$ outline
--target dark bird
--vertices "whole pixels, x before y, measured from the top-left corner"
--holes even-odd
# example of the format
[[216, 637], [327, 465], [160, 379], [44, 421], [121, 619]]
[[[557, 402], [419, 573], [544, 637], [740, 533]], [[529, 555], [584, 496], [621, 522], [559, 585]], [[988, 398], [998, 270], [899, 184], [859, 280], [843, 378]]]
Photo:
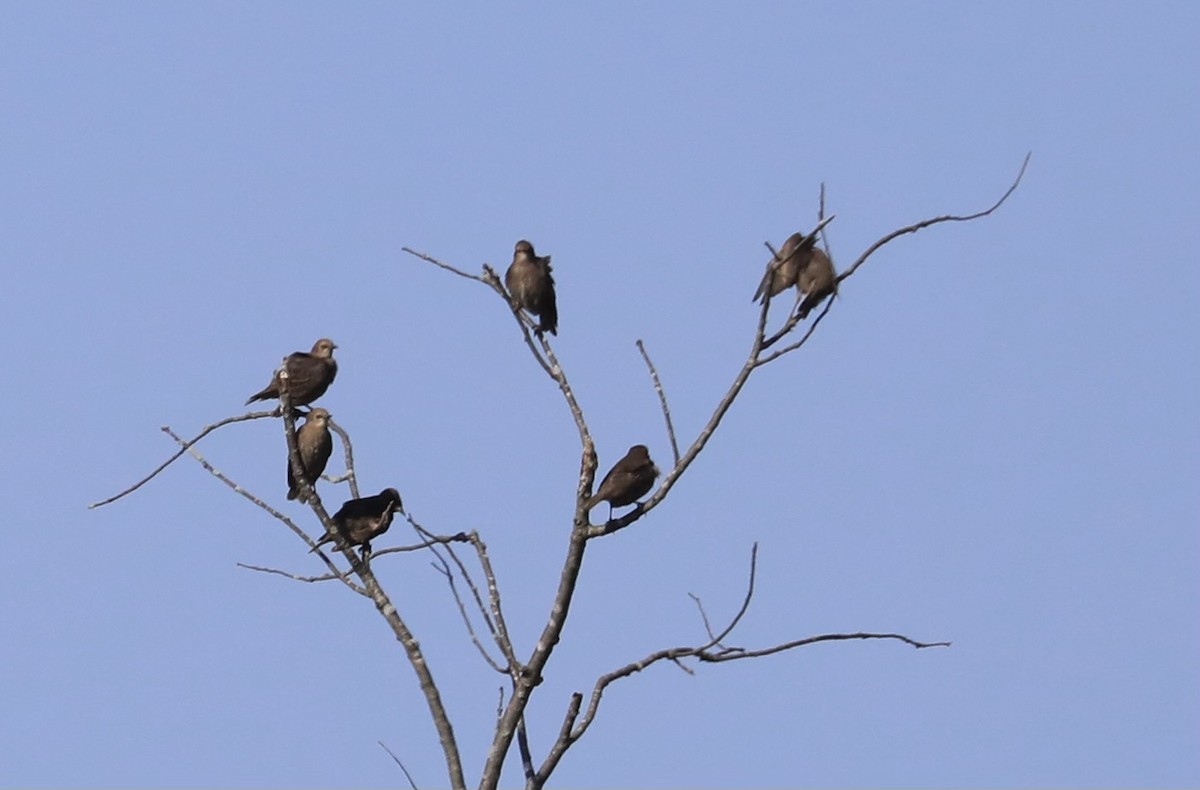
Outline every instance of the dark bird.
[[602, 501], [607, 501], [610, 505], [610, 521], [612, 516], [612, 509], [633, 503], [650, 491], [656, 478], [660, 472], [649, 456], [648, 448], [641, 444], [632, 446], [624, 457], [614, 465], [601, 482], [595, 493], [585, 504], [585, 511], [589, 511]]
[[[293, 407], [309, 404], [324, 394], [337, 374], [337, 363], [333, 358], [333, 350], [338, 347], [330, 339], [324, 338], [317, 341], [310, 352], [294, 352], [287, 357], [285, 365], [288, 375], [289, 402]], [[247, 405], [255, 401], [278, 398], [280, 382], [277, 371], [271, 382], [266, 388], [247, 399]]]
[[[344, 540], [352, 546], [365, 545], [369, 546], [369, 542], [389, 529], [395, 513], [404, 510], [400, 495], [395, 488], [387, 488], [377, 495], [346, 501], [331, 518], [339, 534], [339, 543]], [[315, 545], [320, 546], [331, 542], [335, 539], [326, 533]]]
[[814, 248], [807, 264], [800, 272], [798, 286], [804, 297], [799, 307], [798, 318], [803, 319], [827, 297], [837, 292], [837, 277], [831, 261], [827, 254], [819, 248]]
[[[326, 410], [317, 406], [309, 411], [304, 425], [297, 431], [297, 446], [300, 463], [309, 484], [314, 488], [325, 468], [332, 451], [332, 439], [328, 425], [331, 414]], [[289, 488], [287, 500], [300, 499], [301, 503], [306, 503], [310, 500], [301, 490], [301, 483], [295, 478], [290, 457], [287, 466], [287, 477]]]
[[808, 237], [804, 234], [797, 232], [789, 236], [774, 258], [768, 262], [767, 269], [753, 298], [755, 302], [764, 303], [768, 293], [772, 297], [797, 284], [800, 273], [808, 263], [811, 257], [815, 242], [815, 237]]
[[519, 240], [515, 246], [513, 261], [506, 273], [505, 284], [517, 305], [540, 318], [538, 333], [545, 332], [556, 335], [558, 317], [550, 256], [537, 257], [529, 240]]

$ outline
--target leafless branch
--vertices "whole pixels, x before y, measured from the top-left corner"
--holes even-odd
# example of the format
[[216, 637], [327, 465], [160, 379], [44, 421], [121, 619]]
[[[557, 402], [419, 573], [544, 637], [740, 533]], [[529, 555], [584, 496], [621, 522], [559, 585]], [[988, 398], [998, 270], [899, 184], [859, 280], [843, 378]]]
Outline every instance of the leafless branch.
[[535, 770], [533, 764], [528, 738], [525, 719], [524, 715], [522, 715], [517, 726], [517, 742], [523, 770], [527, 783], [533, 781], [535, 777]]
[[366, 596], [365, 590], [347, 579], [335, 574], [325, 574], [318, 576], [302, 576], [278, 569], [237, 562], [236, 566], [253, 571], [283, 576], [296, 581], [308, 583], [317, 583], [337, 579], [341, 579], [351, 585], [354, 590]]
[[[227, 418], [207, 426], [194, 438], [185, 442], [179, 439], [182, 446], [178, 451], [145, 477], [126, 489], [108, 498], [89, 505], [88, 509], [94, 509], [111, 503], [137, 490], [155, 477], [181, 456], [190, 448], [214, 430], [229, 424], [268, 417], [278, 416], [276, 411], [269, 412], [253, 412], [243, 415]], [[162, 430], [169, 431], [168, 426], [163, 426]]]
[[[760, 367], [786, 354], [798, 349], [807, 343], [814, 333], [819, 324], [829, 311], [834, 303], [834, 299], [828, 299], [821, 311], [812, 322], [799, 341], [776, 351], [764, 357], [760, 356], [754, 363], [755, 367]], [[781, 330], [763, 343], [764, 350], [789, 333], [799, 322], [798, 313], [793, 313]]]
[[649, 370], [655, 390], [659, 398], [663, 412], [667, 430], [673, 454], [673, 463], [678, 466], [680, 455], [668, 402], [657, 371], [646, 350], [642, 339], [637, 339], [636, 344], [638, 349]]
[[412, 789], [413, 790], [418, 790], [417, 786], [414, 781], [411, 775], [398, 757], [380, 740], [378, 743], [396, 763], [400, 768], [404, 774]]
[[[437, 562], [432, 563], [434, 567], [446, 580], [460, 614], [461, 618], [471, 640], [479, 653], [490, 667], [501, 674], [509, 674], [509, 670], [502, 666], [492, 658], [478, 637], [461, 596], [458, 591], [454, 575], [446, 560], [430, 546], [431, 551], [435, 557]], [[490, 629], [492, 624], [488, 622]]]
[[348, 480], [352, 499], [360, 498], [354, 460], [352, 443], [348, 432], [333, 420], [329, 418], [328, 425], [339, 437], [343, 446], [346, 471], [344, 475], [331, 482], [340, 482], [344, 480]]
[[[316, 546], [310, 537], [293, 521], [241, 486], [215, 467], [193, 447], [187, 447], [185, 451], [192, 455], [201, 466], [220, 481], [288, 527], [291, 531], [311, 546]], [[365, 591], [345, 575], [325, 557], [324, 559], [331, 573], [354, 591], [366, 595]], [[173, 432], [169, 425], [160, 429], [181, 445], [186, 444], [185, 440]]]
[[823, 222], [825, 218], [826, 204], [826, 185], [821, 181], [819, 194], [818, 217], [818, 226], [820, 229], [821, 240], [826, 252], [832, 260], [833, 256], [828, 240], [827, 233], [824, 227]]
[[[752, 550], [747, 592], [739, 609], [720, 633], [714, 633], [697, 596], [690, 595], [700, 608], [709, 640], [698, 645], [660, 650], [597, 678], [587, 709], [576, 725], [582, 698], [579, 692], [573, 695], [557, 739], [529, 787], [539, 788], [543, 786], [569, 748], [583, 736], [594, 720], [606, 689], [613, 682], [640, 672], [661, 661], [669, 661], [691, 675], [695, 672], [683, 663], [683, 659], [693, 658], [701, 662], [716, 663], [747, 658], [761, 657], [820, 642], [856, 639], [889, 639], [898, 640], [917, 648], [949, 646], [949, 642], [922, 643], [900, 634], [855, 633], [851, 634], [828, 634], [801, 639], [758, 650], [725, 647], [720, 644], [738, 625], [748, 610], [755, 590], [757, 543]], [[713, 652], [712, 647], [721, 646], [720, 650]]]
[[471, 274], [443, 262], [424, 253], [419, 252], [406, 247], [401, 247], [402, 251], [414, 256], [450, 272], [465, 278], [475, 280], [481, 282], [485, 282], [484, 278], [478, 275]]
[[[465, 790], [465, 782], [459, 750], [449, 717], [430, 669], [418, 642], [377, 580], [370, 566], [368, 553], [365, 547], [360, 557], [347, 542], [337, 540], [336, 545], [365, 590], [401, 645], [416, 675], [438, 734], [451, 786], [456, 790]], [[279, 399], [289, 460], [294, 474], [302, 472], [293, 414], [289, 399], [287, 370], [285, 365], [279, 372]], [[319, 496], [314, 492], [307, 502], [330, 536], [337, 537], [338, 529], [324, 508]]]
[[1019, 186], [1033, 153], [1029, 152], [1025, 157], [1016, 178], [1005, 192], [995, 203], [985, 210], [970, 215], [945, 215], [924, 220], [894, 231], [886, 235], [867, 248], [854, 263], [837, 278], [839, 283], [850, 277], [873, 253], [886, 244], [897, 238], [943, 222], [964, 222], [988, 216], [998, 209]]

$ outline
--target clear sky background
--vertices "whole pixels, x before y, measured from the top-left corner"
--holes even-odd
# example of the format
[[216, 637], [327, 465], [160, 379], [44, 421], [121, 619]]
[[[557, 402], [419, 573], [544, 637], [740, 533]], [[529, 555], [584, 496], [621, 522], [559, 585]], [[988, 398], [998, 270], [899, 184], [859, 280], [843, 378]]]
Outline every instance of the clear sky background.
[[[920, 652], [893, 642], [825, 644], [753, 662], [700, 667], [694, 678], [666, 664], [611, 686], [595, 726], [561, 763], [554, 785], [580, 787], [1200, 785], [1200, 467], [1197, 182], [1200, 12], [1194, 4], [540, 4], [516, 8], [217, 3], [5, 3], [0, 16], [0, 323], [10, 353], [3, 389], [3, 516], [9, 550], [0, 561], [0, 785], [377, 787], [405, 782], [376, 740], [387, 742], [425, 788], [446, 784], [443, 760], [410, 666], [371, 604], [334, 584], [308, 585], [236, 568], [238, 561], [315, 574], [321, 567], [293, 535], [185, 458], [136, 495], [99, 511], [85, 508], [146, 474], [174, 449], [160, 425], [188, 434], [242, 409], [285, 354], [332, 336], [342, 372], [322, 403], [354, 435], [363, 489], [397, 486], [414, 516], [439, 533], [478, 528], [490, 545], [521, 654], [527, 655], [543, 625], [568, 539], [579, 442], [558, 392], [531, 360], [505, 307], [487, 290], [401, 253], [405, 244], [469, 269], [507, 265], [519, 237], [554, 257], [561, 317], [556, 347], [596, 434], [602, 471], [638, 441], [665, 467], [671, 456], [657, 402], [634, 343], [643, 338], [660, 369], [682, 440], [693, 439], [745, 358], [757, 313], [751, 298], [772, 243], [815, 222], [819, 183], [828, 184], [831, 252], [841, 268], [887, 231], [932, 215], [978, 211], [997, 199], [1033, 150], [1025, 183], [992, 218], [926, 230], [885, 247], [850, 281], [809, 347], [756, 373], [709, 447], [662, 506], [630, 530], [592, 544], [569, 626], [528, 717], [536, 758], [543, 756], [572, 692], [647, 652], [704, 638], [689, 591], [721, 620], [741, 601], [751, 543], [760, 542], [758, 597], [733, 642], [751, 647], [832, 631], [896, 631], [954, 647]], [[450, 708], [472, 783], [483, 763], [501, 681], [473, 652], [442, 579], [419, 554], [378, 560], [377, 570], [419, 638]], [[200, 445], [216, 466], [315, 530], [311, 514], [285, 499], [284, 447], [276, 421], [227, 427]], [[376, 547], [411, 541], [402, 524]], [[506, 784], [521, 782], [515, 751]]]

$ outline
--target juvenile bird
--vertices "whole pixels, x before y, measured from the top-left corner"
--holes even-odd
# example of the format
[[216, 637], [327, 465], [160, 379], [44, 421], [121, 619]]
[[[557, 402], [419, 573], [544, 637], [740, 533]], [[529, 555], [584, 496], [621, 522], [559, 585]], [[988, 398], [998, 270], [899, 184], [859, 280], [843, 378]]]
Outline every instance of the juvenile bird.
[[[391, 524], [395, 513], [404, 510], [400, 495], [395, 488], [387, 488], [377, 495], [346, 501], [331, 518], [339, 533], [339, 543], [346, 540], [350, 546], [365, 545], [369, 551], [369, 541], [386, 532]], [[335, 539], [327, 534], [316, 543], [317, 547], [331, 542]], [[316, 547], [309, 552], [315, 551]]]
[[585, 504], [585, 511], [589, 511], [602, 501], [607, 501], [610, 505], [609, 519], [612, 519], [612, 509], [633, 503], [650, 491], [660, 471], [651, 459], [647, 447], [639, 444], [631, 447], [625, 456], [612, 467], [602, 480], [594, 495]]
[[551, 256], [537, 257], [529, 240], [519, 240], [515, 246], [513, 261], [505, 274], [505, 285], [518, 306], [538, 316], [540, 320], [537, 332], [556, 335], [558, 321], [554, 283], [552, 275]]
[[[333, 358], [333, 350], [338, 347], [328, 337], [317, 341], [310, 352], [294, 352], [287, 357], [285, 365], [288, 375], [288, 388], [290, 404], [294, 407], [309, 404], [324, 394], [337, 374], [337, 363]], [[277, 372], [268, 386], [248, 399], [246, 405], [256, 401], [278, 398], [280, 381]]]
[[799, 275], [810, 259], [815, 242], [815, 237], [806, 237], [804, 233], [797, 232], [789, 236], [774, 258], [768, 262], [767, 269], [752, 299], [760, 304], [764, 302], [768, 293], [772, 297], [797, 284]]
[[813, 248], [809, 263], [801, 270], [798, 281], [799, 290], [804, 296], [799, 308], [798, 317], [802, 320], [827, 297], [837, 292], [837, 277], [831, 261], [827, 254], [819, 248]]
[[[317, 407], [310, 410], [304, 424], [297, 432], [297, 446], [300, 463], [309, 484], [314, 488], [325, 468], [332, 451], [332, 439], [328, 425], [331, 414], [323, 408]], [[289, 457], [287, 467], [287, 478], [289, 489], [287, 500], [294, 500], [299, 498], [301, 503], [307, 503], [310, 499], [301, 489], [301, 483], [296, 479]]]

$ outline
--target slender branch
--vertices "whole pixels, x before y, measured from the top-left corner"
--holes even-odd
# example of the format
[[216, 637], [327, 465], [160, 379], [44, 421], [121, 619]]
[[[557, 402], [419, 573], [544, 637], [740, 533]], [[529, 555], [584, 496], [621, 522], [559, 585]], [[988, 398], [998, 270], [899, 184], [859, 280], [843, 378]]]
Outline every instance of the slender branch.
[[401, 247], [402, 251], [414, 256], [450, 272], [465, 278], [475, 280], [481, 282], [485, 282], [483, 277], [465, 272], [428, 255], [411, 249], [407, 247]]
[[315, 583], [333, 580], [340, 578], [352, 585], [356, 592], [366, 595], [365, 590], [349, 581], [343, 577], [335, 574], [325, 574], [318, 576], [302, 576], [278, 569], [268, 567], [252, 565], [244, 563], [238, 562], [237, 566], [248, 570], [270, 574], [279, 575], [296, 581], [308, 583]]
[[[569, 748], [584, 735], [594, 720], [606, 689], [613, 682], [640, 672], [661, 661], [670, 661], [688, 674], [695, 673], [681, 661], [686, 658], [693, 658], [703, 662], [714, 663], [765, 656], [820, 642], [856, 639], [890, 639], [904, 642], [916, 648], [950, 646], [949, 642], [923, 643], [899, 634], [881, 634], [861, 632], [852, 634], [828, 634], [796, 640], [757, 650], [725, 647], [720, 644], [738, 625], [749, 608], [755, 590], [757, 547], [756, 543], [752, 551], [747, 591], [741, 606], [725, 627], [718, 633], [714, 633], [697, 596], [691, 596], [701, 610], [709, 640], [699, 645], [662, 649], [597, 678], [586, 712], [576, 725], [582, 696], [579, 692], [573, 696], [558, 737], [538, 772], [532, 787], [539, 788], [543, 786]], [[722, 646], [718, 652], [711, 651], [714, 646]]]
[[417, 786], [409, 772], [399, 758], [380, 740], [378, 743], [396, 763], [400, 768], [404, 774], [412, 789], [413, 790], [418, 790]]
[[[456, 790], [465, 790], [465, 781], [460, 754], [451, 722], [430, 669], [418, 642], [392, 602], [378, 582], [370, 566], [368, 550], [364, 547], [360, 557], [346, 541], [334, 541], [336, 546], [361, 582], [365, 590], [401, 645], [416, 675], [438, 734], [451, 786]], [[293, 413], [289, 398], [289, 379], [286, 364], [279, 371], [279, 399], [289, 460], [294, 474], [302, 471]], [[337, 537], [339, 531], [315, 491], [307, 503], [324, 527], [327, 535]], [[306, 542], [312, 542], [304, 535]]]
[[1018, 187], [1025, 173], [1033, 152], [1028, 152], [1025, 157], [1016, 178], [1004, 193], [995, 203], [985, 210], [970, 215], [945, 215], [924, 220], [894, 231], [886, 235], [867, 248], [854, 263], [837, 278], [839, 283], [848, 278], [877, 250], [898, 237], [915, 232], [927, 227], [944, 222], [964, 222], [988, 216], [998, 209]]
[[[193, 447], [189, 447], [185, 450], [207, 471], [223, 483], [285, 525], [295, 534], [311, 546], [316, 545], [304, 531], [289, 518], [273, 508], [261, 499], [244, 488], [215, 467]], [[357, 593], [366, 595], [365, 590], [356, 584], [344, 574], [330, 561], [322, 555], [327, 566], [333, 575]], [[184, 440], [172, 431], [168, 425], [160, 429], [181, 445], [186, 444]]]
[[532, 756], [529, 745], [525, 719], [523, 714], [518, 722], [517, 731], [517, 736], [518, 748], [527, 785], [535, 779], [536, 773], [533, 764]]
[[[832, 307], [834, 300], [829, 298], [821, 311], [811, 323], [799, 341], [776, 351], [764, 357], [760, 357], [755, 363], [755, 368], [764, 365], [786, 354], [796, 350], [806, 344], [815, 332], [818, 325]], [[794, 312], [783, 329], [764, 344], [764, 350], [776, 341], [789, 333], [800, 320]]]
[[826, 634], [800, 639], [761, 649], [749, 650], [742, 648], [726, 648], [716, 653], [706, 651], [696, 652], [695, 657], [704, 662], [714, 663], [767, 656], [805, 646], [822, 642], [856, 640], [897, 640], [918, 649], [953, 646], [951, 641], [921, 642], [904, 635], [895, 633], [880, 633], [858, 632], [852, 633]]
[[[181, 448], [148, 475], [124, 490], [106, 499], [90, 504], [87, 508], [94, 509], [112, 503], [137, 490], [155, 477], [181, 456], [190, 448], [214, 430], [229, 424], [268, 417], [278, 416], [276, 411], [269, 412], [253, 412], [243, 415], [227, 418], [207, 426], [194, 438], [185, 442], [180, 440]], [[168, 426], [163, 426], [162, 430], [168, 431]]]
[[328, 425], [339, 437], [343, 445], [346, 473], [333, 482], [341, 482], [348, 479], [351, 494], [351, 498], [358, 499], [360, 497], [354, 460], [352, 443], [348, 432], [333, 420], [329, 418]]
[[680, 455], [668, 402], [656, 368], [648, 355], [642, 340], [638, 338], [636, 345], [649, 370], [655, 390], [659, 398], [661, 405], [672, 450], [674, 464], [678, 466]]
[[821, 240], [827, 254], [832, 261], [833, 256], [831, 248], [829, 244], [827, 234], [823, 222], [825, 218], [826, 204], [826, 187], [825, 182], [821, 182], [819, 194], [818, 215], [818, 226], [820, 229]]
[[446, 580], [458, 609], [462, 620], [470, 638], [480, 654], [488, 665], [497, 672], [505, 675], [509, 674], [509, 670], [501, 665], [491, 657], [476, 633], [461, 596], [458, 591], [452, 570], [441, 555], [434, 552], [437, 561], [433, 565], [436, 570], [443, 575]]

